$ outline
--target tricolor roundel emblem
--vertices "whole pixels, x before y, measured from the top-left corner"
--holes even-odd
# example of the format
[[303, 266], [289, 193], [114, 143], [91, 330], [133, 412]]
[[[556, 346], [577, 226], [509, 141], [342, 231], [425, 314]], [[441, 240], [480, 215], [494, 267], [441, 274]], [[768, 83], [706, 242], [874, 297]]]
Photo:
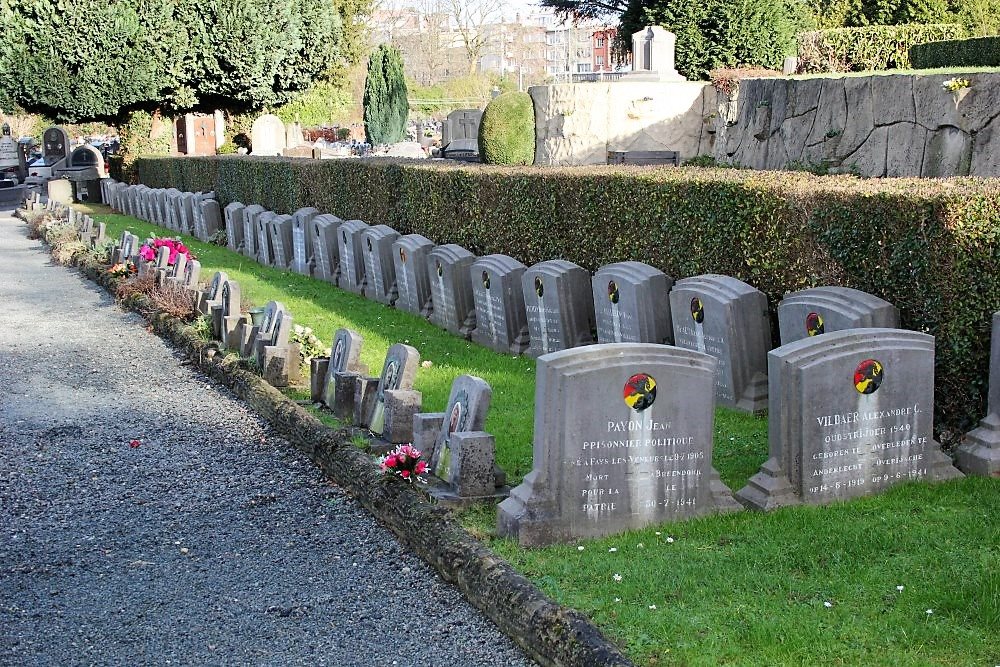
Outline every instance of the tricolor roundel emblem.
[[656, 396], [656, 383], [653, 377], [644, 373], [640, 373], [631, 376], [625, 384], [623, 392], [623, 397], [626, 404], [632, 409], [636, 411], [642, 411], [648, 408], [654, 403]]
[[883, 381], [884, 371], [882, 364], [876, 360], [872, 359], [868, 359], [861, 362], [857, 367], [854, 374], [854, 385], [858, 392], [862, 394], [872, 394], [877, 390]]

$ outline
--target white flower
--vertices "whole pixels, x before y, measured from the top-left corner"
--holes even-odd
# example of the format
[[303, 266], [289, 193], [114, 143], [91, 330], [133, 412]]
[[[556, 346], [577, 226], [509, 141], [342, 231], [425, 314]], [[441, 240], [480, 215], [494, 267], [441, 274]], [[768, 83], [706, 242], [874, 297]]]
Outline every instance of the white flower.
[[617, 602], [621, 602], [621, 599], [616, 597], [615, 599], [614, 597], [614, 601]]
[[644, 544], [642, 543], [638, 543], [636, 546], [641, 549], [642, 548], [644, 548]]
[[617, 552], [617, 548], [613, 547], [612, 547], [608, 549], [609, 553], [613, 553]]
[[928, 608], [925, 613], [928, 615], [932, 615], [933, 613], [933, 609]]
[[613, 575], [613, 579], [617, 582], [621, 582], [623, 578], [618, 572]]
[[826, 608], [830, 608], [833, 606], [832, 602], [826, 601], [825, 600], [824, 605]]
[[655, 535], [659, 536], [663, 534], [659, 531], [657, 531], [656, 530]]
[[581, 545], [577, 547], [578, 551], [584, 551], [585, 547], [582, 545]]
[[669, 536], [666, 538], [666, 542], [671, 543], [673, 543], [675, 539]]
[[313, 330], [309, 327], [304, 327], [303, 329], [303, 333], [307, 335], [312, 334]]
[[303, 326], [297, 324], [293, 326], [293, 331], [297, 334], [301, 335], [304, 331]]
[[903, 591], [905, 587], [902, 585], [897, 585], [896, 588], [897, 591], [901, 592]]
[[651, 605], [649, 605], [649, 609], [652, 610], [656, 610], [657, 608], [655, 604]]

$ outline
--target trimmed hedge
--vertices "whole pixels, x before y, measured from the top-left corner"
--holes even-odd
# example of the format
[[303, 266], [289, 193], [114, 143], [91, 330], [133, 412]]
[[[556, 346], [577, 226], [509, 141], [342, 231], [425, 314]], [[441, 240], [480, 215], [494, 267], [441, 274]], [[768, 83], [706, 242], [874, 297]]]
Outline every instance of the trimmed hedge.
[[987, 383], [991, 317], [1000, 300], [1000, 179], [858, 179], [848, 176], [818, 177], [805, 173], [691, 168], [653, 170], [639, 167], [527, 168], [426, 164], [421, 161], [353, 160], [318, 161], [242, 157], [150, 158], [137, 162], [139, 181], [153, 187], [176, 187], [187, 190], [216, 190], [223, 205], [233, 201], [256, 203], [285, 214], [309, 205], [345, 218], [388, 224], [401, 233], [420, 232], [438, 243], [455, 242], [477, 254], [506, 253], [529, 265], [546, 259], [567, 258], [593, 271], [603, 264], [630, 259], [646, 262], [677, 278], [712, 272], [735, 276], [766, 292], [773, 310], [785, 292], [830, 283], [868, 291], [897, 305], [905, 328], [929, 332], [937, 337], [936, 417], [939, 430], [949, 442], [983, 416]]
[[839, 28], [801, 33], [798, 37], [798, 67], [800, 72], [831, 72], [906, 69], [911, 67], [909, 51], [913, 45], [940, 40], [949, 40], [964, 37], [965, 31], [963, 26], [956, 24], [905, 24], [901, 25], [878, 25], [855, 28]]
[[479, 152], [483, 163], [498, 165], [530, 165], [534, 162], [535, 146], [535, 134], [533, 102], [529, 94], [522, 92], [510, 92], [499, 95], [488, 103], [482, 115], [478, 137]]
[[973, 67], [1000, 67], [1000, 36], [990, 36], [977, 38], [936, 41], [910, 46], [909, 57], [915, 68]]

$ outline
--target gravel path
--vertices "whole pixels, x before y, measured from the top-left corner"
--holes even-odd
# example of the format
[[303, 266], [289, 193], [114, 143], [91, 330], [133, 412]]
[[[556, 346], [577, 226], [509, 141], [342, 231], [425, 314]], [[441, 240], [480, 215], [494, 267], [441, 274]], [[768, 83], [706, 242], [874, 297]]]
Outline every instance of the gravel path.
[[143, 327], [138, 316], [116, 309], [108, 295], [72, 271], [51, 265], [39, 242], [26, 240], [24, 222], [0, 215], [0, 665], [153, 664], [213, 665], [234, 664], [513, 666], [534, 664], [423, 562], [408, 553], [360, 507], [236, 399], [187, 368], [172, 349]]

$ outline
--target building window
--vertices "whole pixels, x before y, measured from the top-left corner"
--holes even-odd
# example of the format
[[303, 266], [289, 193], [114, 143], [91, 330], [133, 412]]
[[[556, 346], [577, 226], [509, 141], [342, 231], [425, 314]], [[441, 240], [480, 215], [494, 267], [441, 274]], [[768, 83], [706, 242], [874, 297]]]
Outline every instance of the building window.
[[590, 67], [589, 63], [577, 63], [577, 73], [585, 73], [590, 72]]
[[603, 37], [599, 37], [596, 41], [596, 47], [604, 47], [605, 43], [605, 39]]
[[603, 68], [605, 64], [605, 60], [603, 55], [598, 55], [596, 58], [596, 65]]

